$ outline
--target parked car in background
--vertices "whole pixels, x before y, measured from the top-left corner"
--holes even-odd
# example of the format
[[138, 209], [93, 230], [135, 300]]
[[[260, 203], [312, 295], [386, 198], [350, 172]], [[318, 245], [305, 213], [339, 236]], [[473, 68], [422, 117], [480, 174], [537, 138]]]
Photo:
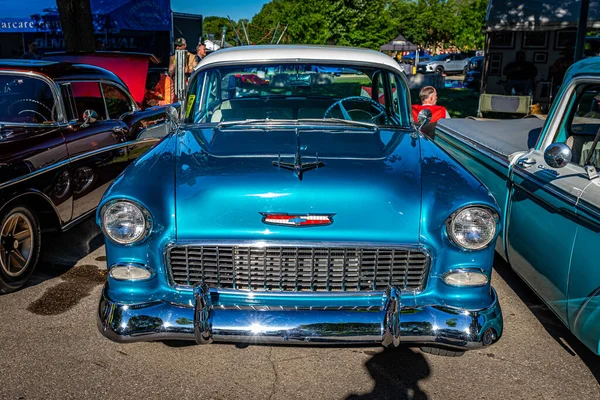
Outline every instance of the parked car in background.
[[430, 73], [443, 74], [467, 74], [469, 59], [464, 53], [454, 53], [452, 54], [442, 54], [434, 56], [430, 60], [418, 63], [416, 72], [424, 74]]
[[438, 123], [435, 141], [480, 179], [490, 190], [500, 205], [505, 223], [503, 234], [498, 240], [496, 247], [500, 254], [574, 334], [580, 340], [595, 353], [600, 355], [600, 264], [597, 250], [600, 246], [600, 146], [600, 58], [584, 59], [570, 67], [546, 121], [534, 118], [506, 121], [443, 120]]
[[[392, 348], [402, 343], [422, 346], [423, 351], [453, 356], [494, 343], [502, 335], [502, 313], [490, 281], [495, 239], [501, 228], [498, 207], [485, 187], [412, 125], [407, 81], [395, 60], [381, 53], [364, 49], [287, 46], [247, 46], [221, 50], [203, 59], [189, 82], [180, 129], [136, 161], [113, 183], [100, 204], [97, 220], [106, 238], [108, 280], [102, 292], [98, 312], [98, 326], [103, 335], [115, 341], [191, 340], [202, 345], [213, 341], [294, 344], [381, 344]], [[243, 70], [265, 77], [258, 80], [235, 78]], [[335, 72], [316, 76], [314, 70]]]
[[143, 137], [147, 134], [158, 137], [150, 131], [164, 130], [165, 108], [139, 109], [122, 80], [109, 71], [94, 66], [48, 61], [0, 60], [0, 293], [12, 292], [25, 285], [37, 263], [41, 247], [42, 231], [53, 230], [64, 231], [94, 212], [106, 188], [119, 173], [136, 158], [160, 139]]
[[482, 56], [477, 56], [469, 59], [468, 68], [467, 72], [464, 79], [464, 85], [468, 88], [479, 92], [481, 85], [481, 79], [483, 71], [484, 57]]

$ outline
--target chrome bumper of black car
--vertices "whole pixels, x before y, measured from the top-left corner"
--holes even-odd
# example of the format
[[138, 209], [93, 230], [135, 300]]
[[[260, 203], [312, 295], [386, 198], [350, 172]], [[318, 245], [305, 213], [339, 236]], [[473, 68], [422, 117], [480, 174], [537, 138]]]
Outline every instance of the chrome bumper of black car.
[[[195, 305], [189, 306], [159, 301], [134, 304], [117, 303], [108, 298], [106, 287], [103, 291], [99, 307], [98, 326], [102, 334], [113, 341], [121, 342], [176, 340], [193, 340], [200, 344], [215, 342], [282, 344], [381, 344], [387, 347], [395, 347], [402, 343], [425, 344], [435, 344], [464, 350], [489, 345], [498, 339], [502, 332], [502, 317], [496, 294], [493, 290], [493, 300], [489, 307], [479, 310], [467, 310], [438, 305], [415, 307], [402, 307], [399, 291], [393, 287], [384, 292], [371, 292], [368, 296], [381, 296], [382, 306], [323, 307], [301, 306], [233, 306], [213, 305], [212, 299], [219, 296], [219, 290], [196, 285], [194, 289]], [[345, 297], [364, 296], [364, 293], [343, 293]]]

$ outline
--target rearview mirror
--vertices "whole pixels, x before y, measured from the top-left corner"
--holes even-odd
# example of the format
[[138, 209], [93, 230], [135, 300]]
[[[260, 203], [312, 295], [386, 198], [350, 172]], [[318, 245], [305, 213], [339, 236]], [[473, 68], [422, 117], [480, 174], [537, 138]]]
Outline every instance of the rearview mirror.
[[419, 112], [417, 117], [418, 121], [417, 121], [419, 129], [420, 130], [431, 121], [432, 117], [432, 114], [430, 109], [424, 108]]
[[544, 159], [546, 163], [550, 166], [554, 168], [561, 168], [567, 165], [571, 161], [572, 157], [572, 151], [566, 144], [562, 143], [554, 143], [549, 145], [544, 152]]
[[98, 113], [91, 109], [87, 109], [89, 110], [85, 110], [83, 114], [83, 118], [84, 122], [83, 121], [82, 127], [86, 127], [90, 125], [91, 124], [96, 122], [98, 118]]

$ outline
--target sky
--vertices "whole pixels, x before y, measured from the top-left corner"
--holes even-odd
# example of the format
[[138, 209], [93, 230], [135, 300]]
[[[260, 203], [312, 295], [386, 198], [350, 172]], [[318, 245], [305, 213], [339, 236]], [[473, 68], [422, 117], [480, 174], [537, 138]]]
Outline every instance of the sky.
[[218, 0], [214, 1], [175, 0], [171, 0], [171, 7], [173, 11], [180, 12], [198, 14], [205, 16], [219, 16], [226, 17], [228, 16], [234, 20], [238, 20], [242, 18], [251, 19], [255, 14], [259, 12], [264, 4], [271, 0]]
[[[232, 19], [237, 20], [244, 18], [250, 19], [257, 13], [258, 13], [264, 4], [271, 0], [214, 0], [210, 1], [192, 0], [171, 0], [171, 7], [173, 11], [180, 12], [198, 14], [205, 16], [219, 16], [226, 17], [228, 14]], [[25, 3], [21, 0], [0, 0], [0, 8], [6, 16], [14, 17], [29, 16], [32, 11], [40, 12], [42, 8], [56, 5], [56, 0], [26, 0]]]

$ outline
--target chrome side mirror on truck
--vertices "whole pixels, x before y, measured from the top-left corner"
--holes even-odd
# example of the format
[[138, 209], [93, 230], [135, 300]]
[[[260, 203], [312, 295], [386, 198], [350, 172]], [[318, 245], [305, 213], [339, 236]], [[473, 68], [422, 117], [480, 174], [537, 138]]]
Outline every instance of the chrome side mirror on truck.
[[544, 152], [544, 159], [546, 163], [550, 166], [554, 168], [562, 168], [570, 162], [572, 158], [572, 153], [570, 148], [566, 144], [562, 143], [553, 143], [547, 147]]

